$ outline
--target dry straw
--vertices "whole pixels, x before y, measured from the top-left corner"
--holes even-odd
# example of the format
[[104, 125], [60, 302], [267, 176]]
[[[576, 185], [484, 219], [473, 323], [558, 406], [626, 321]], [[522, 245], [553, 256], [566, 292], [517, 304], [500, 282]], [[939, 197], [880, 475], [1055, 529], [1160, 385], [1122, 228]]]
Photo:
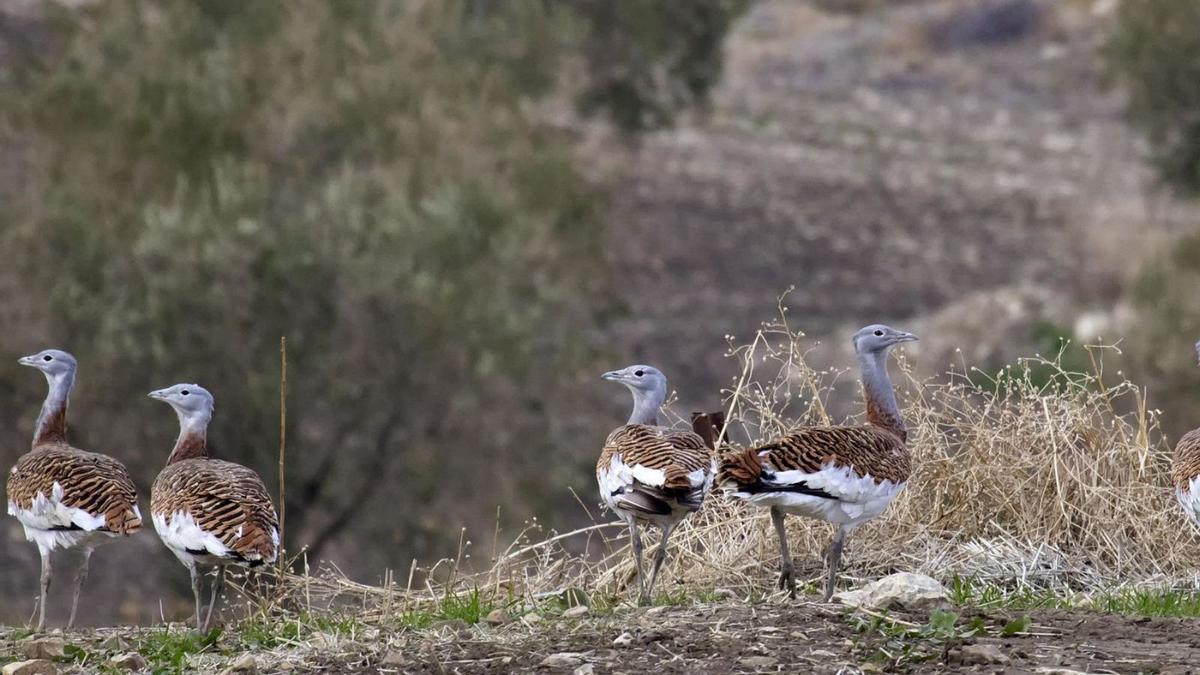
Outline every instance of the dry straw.
[[[898, 361], [899, 398], [910, 430], [909, 444], [916, 458], [911, 483], [883, 517], [860, 528], [851, 539], [846, 558], [848, 576], [859, 579], [899, 570], [919, 571], [945, 580], [956, 575], [1023, 587], [1084, 591], [1137, 581], [1177, 579], [1190, 574], [1198, 552], [1191, 530], [1174, 503], [1167, 479], [1170, 454], [1153, 412], [1146, 407], [1145, 392], [1122, 376], [1104, 373], [1103, 356], [1114, 347], [1090, 346], [1091, 372], [1070, 372], [1060, 357], [1024, 359], [992, 376], [966, 367], [929, 379], [918, 379], [902, 356]], [[826, 403], [839, 372], [814, 370], [805, 359], [812, 342], [788, 324], [785, 310], [778, 320], [763, 325], [750, 343], [732, 346], [729, 355], [741, 364], [741, 372], [725, 395], [729, 437], [764, 441], [798, 425], [831, 424]], [[476, 586], [506, 597], [542, 598], [574, 588], [611, 596], [626, 592], [633, 571], [622, 528], [606, 514], [594, 514], [595, 524], [572, 532], [543, 534], [535, 521], [483, 574], [455, 576], [457, 588]], [[713, 495], [701, 512], [690, 518], [674, 538], [663, 591], [729, 589], [738, 594], [772, 590], [779, 563], [777, 544], [766, 513]], [[789, 527], [798, 566], [820, 576], [820, 557], [832, 531], [825, 525], [791, 517]], [[361, 594], [363, 601], [396, 602], [397, 590], [354, 584], [335, 574], [322, 582], [330, 595]], [[403, 602], [419, 602], [456, 589], [413, 589], [409, 583]], [[595, 502], [590, 492], [581, 505]], [[859, 416], [841, 423], [863, 423]], [[311, 593], [312, 578], [302, 582]]]

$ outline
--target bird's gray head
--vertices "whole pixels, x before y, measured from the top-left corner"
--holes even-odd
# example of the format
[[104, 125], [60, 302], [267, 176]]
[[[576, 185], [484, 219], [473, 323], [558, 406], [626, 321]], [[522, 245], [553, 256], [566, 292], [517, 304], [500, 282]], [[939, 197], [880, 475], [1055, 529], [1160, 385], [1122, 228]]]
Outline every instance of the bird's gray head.
[[214, 399], [211, 393], [199, 385], [180, 383], [167, 388], [149, 392], [148, 397], [166, 402], [176, 411], [182, 422], [202, 419], [207, 422], [211, 417], [214, 407]]
[[661, 390], [665, 392], [667, 384], [666, 378], [660, 371], [653, 367], [645, 365], [632, 365], [620, 370], [610, 371], [602, 375], [602, 379], [619, 382], [635, 392], [652, 392]]
[[863, 328], [854, 334], [853, 341], [856, 353], [862, 355], [880, 353], [899, 343], [909, 342], [918, 340], [917, 335], [897, 330], [882, 324], [873, 324]]
[[657, 412], [665, 401], [667, 392], [667, 379], [657, 368], [645, 365], [633, 365], [622, 369], [608, 372], [603, 375], [603, 379], [622, 383], [632, 392], [634, 400], [634, 409], [629, 423], [636, 424], [657, 424]]
[[68, 374], [73, 374], [77, 368], [77, 361], [72, 355], [64, 351], [55, 349], [48, 349], [37, 353], [23, 357], [18, 360], [19, 364], [35, 368], [45, 373], [48, 378], [52, 378]]

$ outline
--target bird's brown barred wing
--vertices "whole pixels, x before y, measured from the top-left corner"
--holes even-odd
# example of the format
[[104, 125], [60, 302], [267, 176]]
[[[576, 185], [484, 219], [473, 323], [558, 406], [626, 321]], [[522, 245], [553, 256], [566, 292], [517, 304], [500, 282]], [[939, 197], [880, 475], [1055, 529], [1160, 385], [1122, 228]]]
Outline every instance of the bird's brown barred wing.
[[[62, 505], [82, 511], [93, 518], [103, 518], [103, 525], [96, 529], [121, 534], [131, 534], [141, 529], [142, 521], [138, 508], [136, 488], [126, 469], [118, 460], [102, 454], [87, 452], [63, 444], [41, 445], [20, 458], [9, 474], [7, 481], [7, 500], [20, 509], [30, 509], [39, 494], [48, 499], [55, 493], [55, 483], [60, 487]], [[64, 522], [55, 524], [55, 529], [92, 529], [82, 527], [77, 523]]]
[[702, 438], [695, 433], [645, 425], [625, 425], [610, 433], [597, 464], [597, 477], [606, 499], [612, 498], [625, 508], [650, 514], [664, 515], [671, 511], [670, 503], [674, 502], [690, 510], [699, 510], [713, 475], [715, 456]]
[[765, 444], [736, 451], [723, 457], [717, 479], [718, 484], [744, 492], [791, 491], [832, 498], [837, 498], [820, 490], [813, 490], [799, 480], [779, 481], [779, 472], [797, 472], [791, 475], [815, 473], [828, 466], [850, 469], [857, 476], [871, 476], [876, 482], [889, 481], [895, 484], [907, 481], [911, 471], [911, 455], [899, 437], [890, 431], [869, 425], [861, 426], [807, 427]]
[[173, 463], [161, 472], [153, 487], [151, 507], [156, 518], [173, 518], [180, 514], [190, 516], [199, 530], [217, 539], [228, 551], [202, 550], [203, 542], [182, 542], [184, 548], [192, 553], [223, 556], [252, 564], [274, 561], [278, 548], [278, 519], [269, 495], [259, 476], [251, 469], [234, 463], [209, 459], [194, 459]]
[[1200, 475], [1200, 428], [1184, 434], [1178, 442], [1175, 448], [1171, 473], [1172, 483], [1178, 489], [1188, 489], [1193, 479]]

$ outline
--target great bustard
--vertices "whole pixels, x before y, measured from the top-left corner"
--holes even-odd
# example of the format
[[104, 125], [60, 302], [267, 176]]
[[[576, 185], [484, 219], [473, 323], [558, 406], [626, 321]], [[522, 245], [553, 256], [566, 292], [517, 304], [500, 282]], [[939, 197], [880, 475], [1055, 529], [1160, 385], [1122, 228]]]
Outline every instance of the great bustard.
[[893, 345], [918, 339], [914, 335], [882, 325], [870, 325], [858, 331], [852, 338], [860, 366], [869, 424], [861, 426], [805, 427], [767, 443], [724, 456], [716, 482], [726, 493], [756, 506], [769, 507], [779, 542], [782, 561], [779, 586], [794, 597], [794, 566], [788, 550], [784, 516], [788, 513], [831, 522], [837, 529], [827, 555], [828, 572], [823, 597], [826, 602], [832, 597], [845, 538], [855, 527], [879, 515], [904, 487], [911, 471], [911, 454], [906, 446], [907, 434], [887, 371], [887, 353]]
[[[1188, 432], [1182, 436], [1176, 445], [1174, 453], [1171, 476], [1177, 498], [1186, 515], [1195, 525], [1200, 526], [1200, 428]], [[1200, 361], [1200, 342], [1196, 342], [1195, 350]]]
[[[258, 475], [252, 470], [236, 463], [210, 458], [205, 435], [214, 410], [214, 399], [208, 391], [196, 384], [178, 384], [171, 387], [151, 392], [150, 397], [170, 404], [179, 417], [180, 434], [164, 468], [153, 483], [151, 497], [151, 514], [155, 529], [164, 543], [189, 571], [194, 595], [196, 626], [206, 631], [218, 599], [226, 566], [235, 565], [253, 567], [275, 561], [279, 547], [278, 519], [268, 492]], [[207, 613], [201, 623], [201, 565], [215, 566], [217, 570]]]
[[131, 535], [141, 528], [142, 522], [137, 503], [136, 489], [125, 468], [119, 461], [108, 456], [84, 451], [70, 446], [66, 438], [68, 401], [75, 379], [77, 363], [74, 357], [64, 351], [51, 349], [19, 359], [19, 363], [42, 371], [49, 383], [49, 391], [38, 418], [30, 452], [20, 457], [7, 478], [7, 509], [22, 525], [27, 539], [37, 544], [41, 560], [38, 630], [44, 629], [46, 604], [51, 572], [51, 552], [58, 548], [82, 547], [82, 561], [76, 576], [68, 628], [74, 625], [81, 590], [87, 575], [90, 556], [95, 546], [112, 538]]
[[[633, 393], [634, 407], [627, 424], [612, 431], [607, 438], [597, 464], [597, 480], [603, 502], [628, 525], [639, 585], [639, 602], [649, 602], [658, 573], [665, 559], [668, 540], [673, 530], [689, 513], [699, 510], [711, 486], [716, 467], [715, 455], [702, 438], [693, 432], [658, 427], [658, 412], [666, 397], [668, 383], [662, 373], [650, 366], [636, 365], [603, 374], [603, 379], [622, 383]], [[661, 541], [656, 551], [648, 583], [643, 581], [642, 542], [638, 526], [643, 523], [657, 525], [662, 529]]]

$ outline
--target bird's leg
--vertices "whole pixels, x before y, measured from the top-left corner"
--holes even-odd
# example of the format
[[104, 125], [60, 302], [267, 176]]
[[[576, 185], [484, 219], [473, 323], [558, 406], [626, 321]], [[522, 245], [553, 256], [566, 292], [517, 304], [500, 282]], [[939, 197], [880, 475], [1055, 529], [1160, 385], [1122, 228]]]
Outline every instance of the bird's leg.
[[37, 627], [38, 632], [43, 630], [45, 623], [45, 617], [47, 597], [51, 579], [51, 563], [49, 550], [43, 550], [39, 549], [41, 560], [40, 593], [39, 608], [39, 617]]
[[189, 571], [190, 575], [195, 604], [195, 626], [197, 630], [203, 630], [200, 621], [202, 576], [194, 561], [189, 567]]
[[825, 591], [822, 602], [830, 602], [835, 590], [837, 575], [847, 531], [844, 527], [838, 527], [835, 533], [829, 549], [827, 562], [828, 566], [828, 574], [825, 586]]
[[67, 625], [67, 629], [73, 628], [75, 622], [79, 598], [84, 584], [88, 574], [89, 559], [94, 549], [90, 546], [84, 546], [82, 553], [82, 560], [76, 575], [70, 616]]
[[791, 598], [795, 598], [794, 567], [793, 562], [789, 551], [785, 526], [784, 513], [777, 507], [771, 507], [770, 511], [772, 520], [779, 539], [781, 560], [781, 572], [778, 582], [778, 587], [782, 590], [787, 590]]
[[657, 547], [653, 561], [648, 585], [643, 594], [643, 604], [649, 604], [652, 600], [652, 595], [654, 586], [660, 569], [666, 558], [668, 540], [675, 526], [675, 524], [663, 526], [662, 537], [660, 543]]
[[202, 632], [207, 631], [209, 626], [214, 609], [220, 597], [219, 595], [224, 582], [224, 566], [218, 566], [216, 577], [212, 586], [209, 606], [204, 621]]
[[631, 541], [631, 547], [634, 554], [638, 585], [639, 589], [639, 602], [644, 594], [643, 565], [642, 557], [643, 549], [643, 544], [638, 529], [636, 519], [630, 518], [629, 524]]

